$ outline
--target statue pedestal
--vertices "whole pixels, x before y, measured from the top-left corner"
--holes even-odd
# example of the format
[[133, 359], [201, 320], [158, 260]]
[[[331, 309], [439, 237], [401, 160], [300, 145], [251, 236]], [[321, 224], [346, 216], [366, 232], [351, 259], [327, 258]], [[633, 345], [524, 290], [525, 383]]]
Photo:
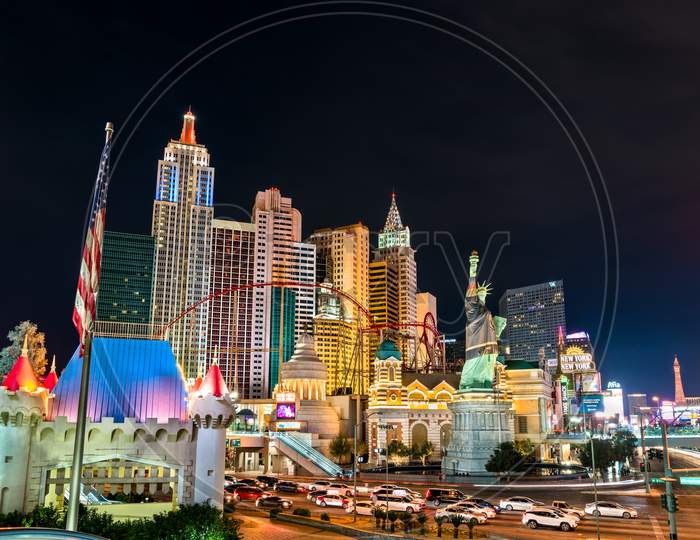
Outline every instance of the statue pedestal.
[[485, 465], [500, 443], [513, 440], [513, 419], [512, 400], [492, 391], [463, 391], [457, 393], [448, 407], [452, 414], [452, 437], [442, 461], [442, 471], [447, 475], [456, 475], [470, 473], [485, 473]]

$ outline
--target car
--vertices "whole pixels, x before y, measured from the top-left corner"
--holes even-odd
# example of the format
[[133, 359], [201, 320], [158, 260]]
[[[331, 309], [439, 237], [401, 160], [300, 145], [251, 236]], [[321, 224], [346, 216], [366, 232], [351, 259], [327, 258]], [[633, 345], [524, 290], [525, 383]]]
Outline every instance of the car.
[[551, 509], [537, 507], [524, 512], [522, 518], [522, 523], [532, 529], [535, 529], [540, 526], [557, 528], [563, 531], [575, 530], [578, 525], [578, 520], [573, 516], [560, 511], [555, 511]]
[[266, 486], [265, 485], [258, 481], [254, 479], [248, 478], [242, 478], [238, 480], [238, 482], [249, 486], [254, 487], [264, 488]]
[[578, 523], [582, 518], [576, 514], [572, 512], [568, 512], [559, 508], [552, 506], [548, 506], [539, 506], [533, 507], [533, 510], [549, 510], [554, 512], [561, 516], [567, 516], [571, 517]]
[[427, 504], [437, 507], [443, 504], [449, 505], [465, 499], [467, 497], [461, 491], [453, 489], [429, 488], [425, 493], [425, 500]]
[[327, 493], [343, 495], [347, 497], [352, 497], [353, 493], [352, 488], [346, 484], [340, 483], [331, 483], [326, 489]]
[[461, 511], [465, 511], [474, 514], [481, 514], [490, 519], [496, 517], [496, 512], [491, 508], [486, 507], [482, 507], [476, 503], [468, 500], [465, 500], [448, 506], [447, 509], [453, 509]]
[[421, 511], [425, 506], [424, 502], [415, 500], [407, 495], [386, 494], [377, 496], [375, 501], [374, 494], [372, 500], [376, 506], [390, 510], [412, 513]]
[[585, 509], [586, 514], [597, 516], [614, 517], [621, 517], [626, 519], [637, 518], [638, 514], [635, 509], [621, 505], [617, 503], [608, 501], [598, 501], [597, 505], [595, 502], [586, 504]]
[[256, 500], [255, 505], [258, 507], [271, 507], [284, 509], [288, 509], [293, 506], [293, 502], [289, 499], [284, 498], [277, 496], [273, 495], [266, 497], [261, 497]]
[[400, 486], [392, 484], [382, 484], [373, 488], [373, 492], [375, 492], [381, 490], [389, 490], [393, 492], [393, 490], [397, 489], [401, 489]]
[[372, 502], [368, 500], [369, 501], [357, 501], [356, 505], [350, 504], [347, 506], [346, 511], [348, 513], [352, 513], [356, 507], [357, 514], [360, 515], [372, 516], [375, 506]]
[[425, 502], [424, 496], [418, 492], [415, 491], [410, 489], [406, 489], [406, 494], [415, 500], [420, 500], [424, 502]]
[[534, 506], [542, 506], [545, 504], [539, 501], [536, 501], [527, 497], [518, 496], [512, 497], [499, 501], [499, 505], [501, 509], [510, 511], [514, 510], [523, 511], [527, 511], [531, 510]]
[[256, 477], [256, 481], [263, 485], [259, 487], [264, 487], [273, 488], [278, 481], [278, 479], [274, 477], [262, 475]]
[[501, 513], [501, 508], [497, 505], [495, 505], [489, 501], [481, 498], [468, 496], [466, 500], [473, 502], [483, 508], [489, 508], [493, 509], [497, 513]]
[[240, 487], [247, 487], [247, 484], [240, 483], [236, 482], [231, 482], [229, 483], [224, 485], [224, 492], [233, 494], [235, 490]]
[[233, 494], [236, 501], [245, 500], [256, 500], [262, 497], [267, 494], [259, 487], [246, 486], [242, 486], [235, 489]]
[[585, 511], [581, 508], [569, 505], [566, 501], [554, 500], [551, 506], [559, 509], [567, 513], [573, 514], [581, 518], [585, 515]]
[[461, 516], [464, 522], [471, 522], [474, 524], [481, 524], [486, 522], [487, 518], [482, 514], [473, 514], [468, 511], [447, 507], [436, 512], [435, 519], [438, 520], [449, 521], [455, 516]]
[[318, 497], [323, 496], [328, 494], [329, 493], [325, 490], [317, 490], [313, 491], [309, 491], [307, 495], [307, 499], [311, 501], [313, 503], [315, 503]]
[[317, 497], [315, 503], [319, 506], [325, 507], [328, 506], [336, 506], [344, 508], [347, 508], [350, 503], [349, 499], [336, 494], [325, 494]]
[[322, 480], [311, 483], [309, 486], [309, 491], [312, 491], [327, 490], [328, 488], [333, 482], [325, 480]]
[[307, 490], [304, 487], [297, 483], [292, 481], [280, 481], [275, 484], [274, 490], [278, 492], [299, 493], [303, 493]]

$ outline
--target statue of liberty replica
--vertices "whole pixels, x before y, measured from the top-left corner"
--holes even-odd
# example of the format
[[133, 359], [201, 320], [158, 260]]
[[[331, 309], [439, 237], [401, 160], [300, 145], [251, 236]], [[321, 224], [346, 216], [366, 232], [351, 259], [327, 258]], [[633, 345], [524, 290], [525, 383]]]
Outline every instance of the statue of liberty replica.
[[505, 318], [492, 315], [486, 304], [486, 299], [490, 289], [488, 284], [478, 284], [476, 279], [479, 260], [477, 252], [473, 251], [469, 259], [469, 281], [465, 297], [465, 307], [467, 322], [465, 337], [465, 362], [462, 370], [458, 392], [448, 407], [452, 413], [452, 438], [442, 462], [442, 468], [445, 475], [476, 474], [489, 475], [485, 471], [485, 465], [496, 447], [501, 443], [512, 440], [513, 420], [512, 402], [498, 376], [499, 370], [499, 338], [506, 324]]

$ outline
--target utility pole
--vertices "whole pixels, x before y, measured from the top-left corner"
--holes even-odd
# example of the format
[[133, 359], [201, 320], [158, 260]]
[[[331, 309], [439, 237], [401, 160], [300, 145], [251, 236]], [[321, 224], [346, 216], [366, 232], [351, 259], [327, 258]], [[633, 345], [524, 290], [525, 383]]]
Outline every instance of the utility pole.
[[[589, 438], [590, 442], [593, 474], [594, 501], [596, 510], [595, 514], [596, 524], [596, 539], [600, 540], [600, 514], [598, 508], [598, 503], [597, 482], [596, 471], [595, 456], [593, 439], [592, 435], [593, 421], [591, 416], [591, 430]], [[584, 413], [584, 428], [585, 426], [585, 411]]]
[[640, 425], [640, 431], [642, 450], [642, 465], [644, 469], [645, 491], [648, 495], [650, 492], [650, 488], [648, 466], [646, 448], [645, 441], [645, 437], [644, 416], [640, 413], [638, 413], [638, 417]]
[[357, 511], [356, 507], [357, 499], [357, 435], [358, 427], [355, 423], [354, 430], [354, 443], [353, 466], [353, 522], [357, 522]]
[[667, 423], [661, 418], [663, 434], [663, 449], [664, 453], [663, 457], [664, 465], [664, 479], [666, 490], [666, 495], [669, 529], [669, 536], [670, 540], [677, 540], [678, 536], [677, 531], [675, 515], [675, 501], [673, 493], [673, 483], [672, 470], [670, 466], [670, 455], [668, 447], [667, 430]]

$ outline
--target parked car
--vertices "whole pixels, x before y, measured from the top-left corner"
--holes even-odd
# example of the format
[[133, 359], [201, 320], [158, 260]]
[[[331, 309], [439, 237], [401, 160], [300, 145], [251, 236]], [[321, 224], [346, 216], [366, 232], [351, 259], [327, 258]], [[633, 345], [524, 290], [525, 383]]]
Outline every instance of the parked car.
[[567, 513], [573, 514], [581, 518], [585, 515], [585, 511], [581, 508], [569, 505], [566, 501], [554, 500], [551, 506], [557, 508]]
[[453, 508], [462, 511], [466, 511], [473, 514], [481, 514], [488, 518], [496, 518], [496, 512], [492, 508], [486, 507], [482, 507], [476, 503], [468, 500], [464, 500], [453, 504], [447, 507], [451, 509]]
[[327, 494], [316, 497], [315, 505], [316, 504], [323, 507], [330, 506], [336, 506], [344, 508], [347, 508], [351, 501], [347, 498], [336, 494]]
[[388, 494], [384, 495], [376, 496], [376, 502], [374, 494], [372, 499], [376, 506], [393, 510], [411, 513], [420, 511], [425, 507], [425, 503], [414, 499], [407, 495], [402, 496], [393, 494], [393, 495]]
[[325, 490], [315, 490], [313, 491], [309, 491], [307, 495], [307, 499], [311, 501], [313, 503], [315, 503], [318, 497], [327, 495], [329, 493]]
[[489, 501], [481, 498], [474, 497], [468, 496], [466, 500], [473, 502], [483, 508], [489, 508], [493, 509], [497, 513], [501, 513], [501, 508], [497, 505], [495, 505]]
[[333, 482], [325, 480], [320, 480], [314, 482], [309, 485], [309, 491], [327, 490], [328, 488]]
[[597, 516], [616, 517], [621, 517], [626, 519], [637, 518], [638, 514], [636, 510], [632, 508], [624, 506], [614, 502], [604, 501], [599, 501], [596, 508], [596, 503], [594, 502], [586, 504], [585, 509], [586, 514]]
[[540, 526], [557, 528], [565, 532], [576, 528], [578, 524], [578, 520], [573, 516], [560, 511], [555, 511], [551, 509], [541, 508], [535, 508], [524, 513], [522, 519], [522, 523], [532, 529], [535, 529]]
[[443, 504], [449, 505], [460, 501], [466, 498], [463, 492], [453, 489], [429, 488], [425, 494], [425, 500], [427, 504], [437, 507]]
[[[358, 516], [360, 515], [372, 516], [375, 505], [370, 501], [357, 501], [356, 506]], [[346, 511], [348, 513], [353, 513], [354, 507], [352, 503], [347, 506]]]
[[275, 486], [275, 485], [278, 481], [278, 479], [274, 477], [262, 475], [256, 477], [256, 479], [259, 483], [264, 485], [266, 487], [271, 488]]
[[531, 510], [534, 506], [542, 506], [545, 504], [527, 497], [517, 496], [515, 497], [511, 497], [500, 501], [499, 505], [501, 509], [510, 511], [514, 510], [523, 511], [527, 511]]
[[255, 503], [257, 507], [271, 507], [284, 509], [288, 509], [293, 506], [293, 502], [289, 499], [284, 498], [274, 495], [271, 496], [258, 498]]
[[238, 501], [241, 500], [256, 500], [262, 497], [267, 494], [260, 488], [249, 486], [243, 486], [235, 489], [234, 494], [234, 499]]
[[451, 520], [452, 517], [457, 515], [462, 516], [464, 522], [471, 522], [474, 524], [486, 523], [487, 519], [483, 514], [473, 514], [468, 511], [451, 507], [447, 507], [436, 512], [435, 519], [441, 519], [446, 521]]
[[292, 481], [280, 481], [275, 484], [274, 490], [278, 492], [299, 493], [303, 493], [307, 490], [304, 487], [297, 483]]
[[353, 493], [352, 488], [346, 484], [340, 483], [331, 483], [326, 489], [327, 492], [333, 494], [343, 495], [347, 497], [352, 497]]
[[266, 487], [264, 484], [254, 479], [248, 478], [242, 478], [238, 480], [238, 482], [253, 487], [258, 487], [262, 488]]

